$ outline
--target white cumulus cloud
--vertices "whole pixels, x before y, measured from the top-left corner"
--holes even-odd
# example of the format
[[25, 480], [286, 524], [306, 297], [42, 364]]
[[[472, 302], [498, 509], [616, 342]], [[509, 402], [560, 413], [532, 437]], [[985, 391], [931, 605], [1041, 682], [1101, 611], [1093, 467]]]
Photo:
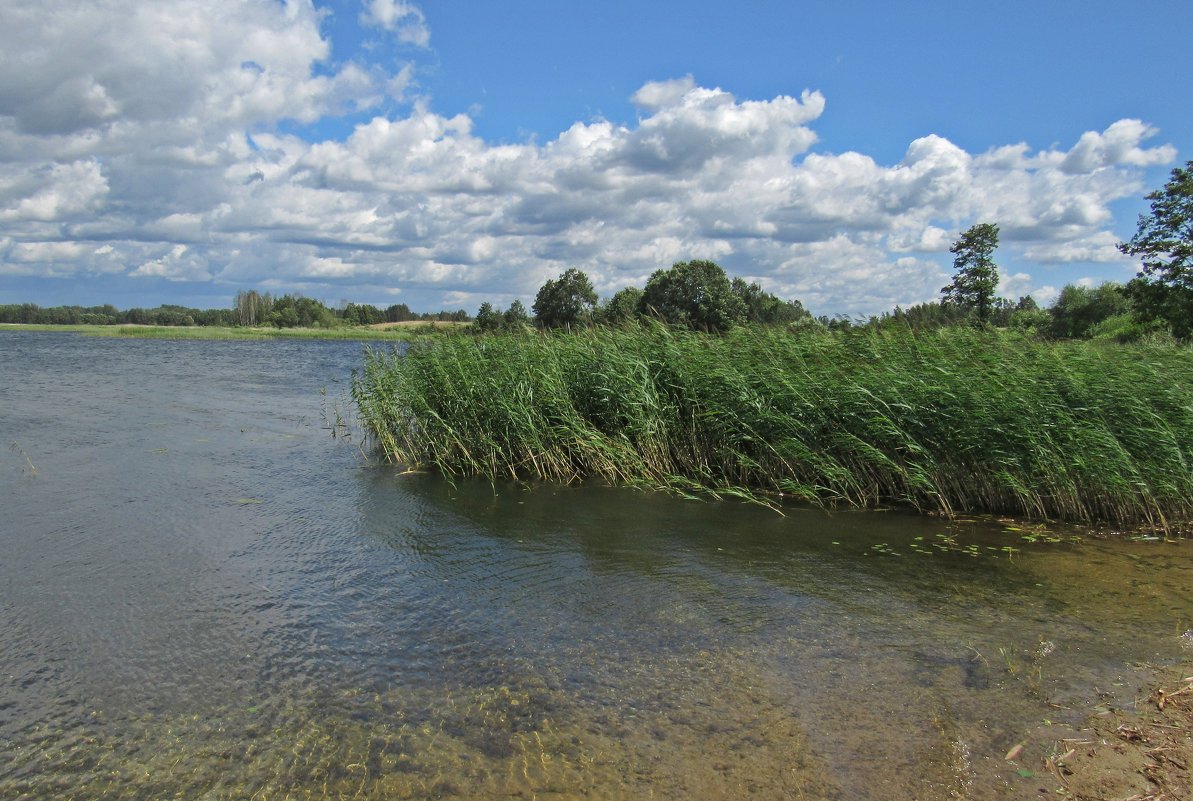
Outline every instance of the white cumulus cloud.
[[[1173, 161], [1173, 148], [1148, 144], [1158, 132], [1138, 120], [1121, 120], [1077, 137], [1070, 147], [1035, 151], [1020, 142], [973, 154], [937, 134], [917, 138], [895, 164], [882, 164], [864, 153], [819, 150], [815, 124], [826, 112], [826, 98], [816, 91], [749, 100], [688, 77], [646, 83], [631, 95], [639, 117], [627, 125], [601, 119], [578, 122], [546, 141], [495, 145], [478, 136], [468, 114], [440, 114], [430, 98], [416, 96], [400, 114], [383, 105], [384, 98], [406, 97], [418, 86], [408, 64], [394, 72], [369, 63], [335, 61], [311, 0], [241, 0], [234, 2], [99, 0], [91, 4], [50, 0], [6, 9], [0, 42], [0, 258], [10, 274], [77, 276], [121, 271], [132, 277], [215, 283], [229, 292], [250, 285], [329, 297], [421, 299], [422, 307], [531, 298], [541, 282], [568, 267], [583, 268], [606, 295], [680, 259], [707, 258], [819, 311], [874, 312], [935, 298], [948, 279], [948, 245], [975, 221], [1000, 224], [1004, 251], [1016, 261], [1013, 286], [1027, 286], [1034, 265], [1115, 260], [1112, 203], [1142, 193], [1142, 169]], [[363, 23], [424, 47], [430, 35], [421, 9], [399, 0], [370, 0], [359, 8]], [[314, 122], [345, 113], [361, 115], [347, 136], [327, 138], [287, 133], [283, 121]]]
[[422, 11], [412, 3], [401, 0], [366, 0], [361, 17], [366, 24], [375, 25], [395, 33], [400, 41], [425, 48], [429, 45], [430, 31]]
[[157, 277], [175, 281], [198, 281], [210, 279], [206, 260], [198, 254], [190, 252], [186, 245], [178, 244], [156, 258], [146, 261], [130, 272], [130, 276], [135, 278], [148, 277]]

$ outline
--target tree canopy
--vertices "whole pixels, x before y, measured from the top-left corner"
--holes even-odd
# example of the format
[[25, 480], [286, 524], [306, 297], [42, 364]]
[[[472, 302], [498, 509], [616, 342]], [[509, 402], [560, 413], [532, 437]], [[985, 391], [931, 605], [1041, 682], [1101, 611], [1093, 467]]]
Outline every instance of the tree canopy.
[[1060, 338], [1088, 338], [1094, 327], [1112, 317], [1131, 312], [1131, 304], [1120, 284], [1107, 282], [1097, 287], [1086, 287], [1070, 283], [1065, 286], [1049, 311], [1050, 319], [1048, 331], [1052, 336]]
[[654, 315], [671, 324], [712, 331], [724, 331], [747, 320], [747, 310], [744, 302], [734, 291], [723, 269], [714, 262], [703, 260], [676, 263], [669, 269], [656, 271], [650, 276], [639, 302], [639, 312], [645, 315]]
[[597, 302], [598, 297], [588, 276], [582, 271], [575, 268], [568, 268], [557, 279], [549, 280], [539, 289], [532, 307], [538, 325], [549, 328], [572, 326], [587, 322]]
[[621, 325], [636, 319], [638, 314], [638, 305], [643, 293], [642, 289], [635, 287], [626, 287], [616, 293], [606, 301], [602, 308], [602, 321], [611, 325]]
[[482, 303], [477, 312], [474, 319], [474, 324], [477, 329], [483, 332], [494, 332], [500, 330], [503, 322], [503, 315], [495, 309], [491, 303], [486, 301]]
[[515, 299], [502, 315], [502, 325], [505, 330], [516, 331], [523, 330], [524, 326], [529, 323], [529, 316], [521, 300]]
[[982, 223], [973, 226], [962, 234], [949, 250], [956, 255], [954, 262], [955, 276], [949, 285], [941, 289], [943, 302], [971, 311], [983, 322], [988, 321], [993, 308], [999, 277], [992, 255], [998, 244], [999, 226], [989, 223]]
[[1139, 274], [1128, 286], [1128, 295], [1135, 301], [1137, 313], [1146, 318], [1162, 320], [1170, 326], [1174, 335], [1184, 338], [1193, 333], [1193, 159], [1182, 168], [1175, 168], [1164, 187], [1145, 196], [1151, 202], [1150, 213], [1140, 216], [1136, 233], [1129, 242], [1120, 243], [1118, 247], [1125, 255], [1141, 257], [1142, 265]]
[[747, 284], [744, 279], [734, 277], [731, 282], [732, 290], [742, 301], [746, 311], [746, 317], [749, 322], [773, 325], [812, 321], [812, 316], [798, 300], [782, 300], [775, 295], [767, 292], [756, 282]]
[[334, 328], [338, 322], [334, 312], [319, 301], [299, 295], [287, 294], [273, 300], [272, 305], [262, 318], [263, 322], [278, 328], [307, 327]]

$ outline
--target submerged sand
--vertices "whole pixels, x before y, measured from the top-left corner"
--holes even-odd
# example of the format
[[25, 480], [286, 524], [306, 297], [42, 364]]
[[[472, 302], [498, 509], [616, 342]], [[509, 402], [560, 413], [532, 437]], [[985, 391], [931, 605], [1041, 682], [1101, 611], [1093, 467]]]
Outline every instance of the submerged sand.
[[[1154, 681], [1137, 687], [1132, 704], [1122, 706], [1099, 704], [1081, 728], [1042, 726], [1026, 734], [1022, 744], [1007, 754], [1008, 773], [1021, 781], [1012, 797], [1060, 798], [1069, 801], [1177, 801], [1193, 797], [1193, 658], [1179, 665], [1156, 670]], [[1022, 792], [1034, 784], [1033, 793]]]

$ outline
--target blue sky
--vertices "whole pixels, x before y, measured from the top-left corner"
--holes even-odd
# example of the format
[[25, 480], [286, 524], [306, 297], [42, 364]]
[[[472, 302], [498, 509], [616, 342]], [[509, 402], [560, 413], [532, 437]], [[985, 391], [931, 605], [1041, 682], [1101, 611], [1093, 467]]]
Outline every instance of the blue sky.
[[679, 259], [707, 258], [819, 313], [869, 314], [934, 298], [951, 274], [948, 246], [967, 226], [988, 220], [1002, 225], [1003, 292], [1049, 301], [1067, 281], [1129, 280], [1136, 268], [1113, 247], [1132, 233], [1145, 195], [1193, 155], [1187, 83], [1193, 15], [1181, 2], [834, 3], [463, 3], [380, 0], [201, 2], [193, 0], [0, 3], [0, 303], [225, 306], [240, 288], [431, 310], [530, 301], [540, 283], [573, 266], [586, 270], [605, 296]]
[[529, 132], [552, 137], [575, 121], [601, 115], [628, 124], [636, 118], [629, 96], [644, 82], [692, 74], [701, 86], [718, 86], [742, 98], [763, 99], [813, 88], [826, 95], [830, 109], [816, 127], [826, 151], [858, 150], [886, 163], [897, 162], [912, 139], [934, 132], [972, 152], [1022, 140], [1039, 147], [1066, 142], [1123, 117], [1142, 117], [1172, 135], [1190, 136], [1190, 116], [1178, 82], [1193, 63], [1180, 35], [1193, 29], [1189, 4], [1098, 2], [841, 2], [666, 3], [608, 2], [560, 13], [558, 2], [483, 4], [481, 11], [455, 2], [423, 3], [434, 27], [435, 67], [422, 79], [445, 111], [460, 111], [478, 103], [477, 132], [496, 140], [518, 140]]

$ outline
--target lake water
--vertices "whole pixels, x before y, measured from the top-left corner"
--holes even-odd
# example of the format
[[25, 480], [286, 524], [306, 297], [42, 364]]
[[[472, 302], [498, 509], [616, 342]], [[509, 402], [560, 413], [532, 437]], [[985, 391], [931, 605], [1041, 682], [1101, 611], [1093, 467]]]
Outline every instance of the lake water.
[[1002, 757], [1028, 728], [1079, 721], [1098, 704], [1129, 704], [1147, 662], [1171, 662], [1186, 655], [1193, 615], [1193, 563], [1187, 543], [1100, 540], [1046, 542], [994, 522], [947, 523], [898, 513], [773, 512], [736, 503], [701, 503], [610, 488], [459, 484], [377, 463], [350, 437], [331, 437], [328, 428], [362, 354], [360, 343], [109, 340], [58, 334], [2, 332], [0, 347], [0, 798], [149, 799], [430, 798], [919, 799], [1039, 797], [1040, 780], [1021, 777]]

